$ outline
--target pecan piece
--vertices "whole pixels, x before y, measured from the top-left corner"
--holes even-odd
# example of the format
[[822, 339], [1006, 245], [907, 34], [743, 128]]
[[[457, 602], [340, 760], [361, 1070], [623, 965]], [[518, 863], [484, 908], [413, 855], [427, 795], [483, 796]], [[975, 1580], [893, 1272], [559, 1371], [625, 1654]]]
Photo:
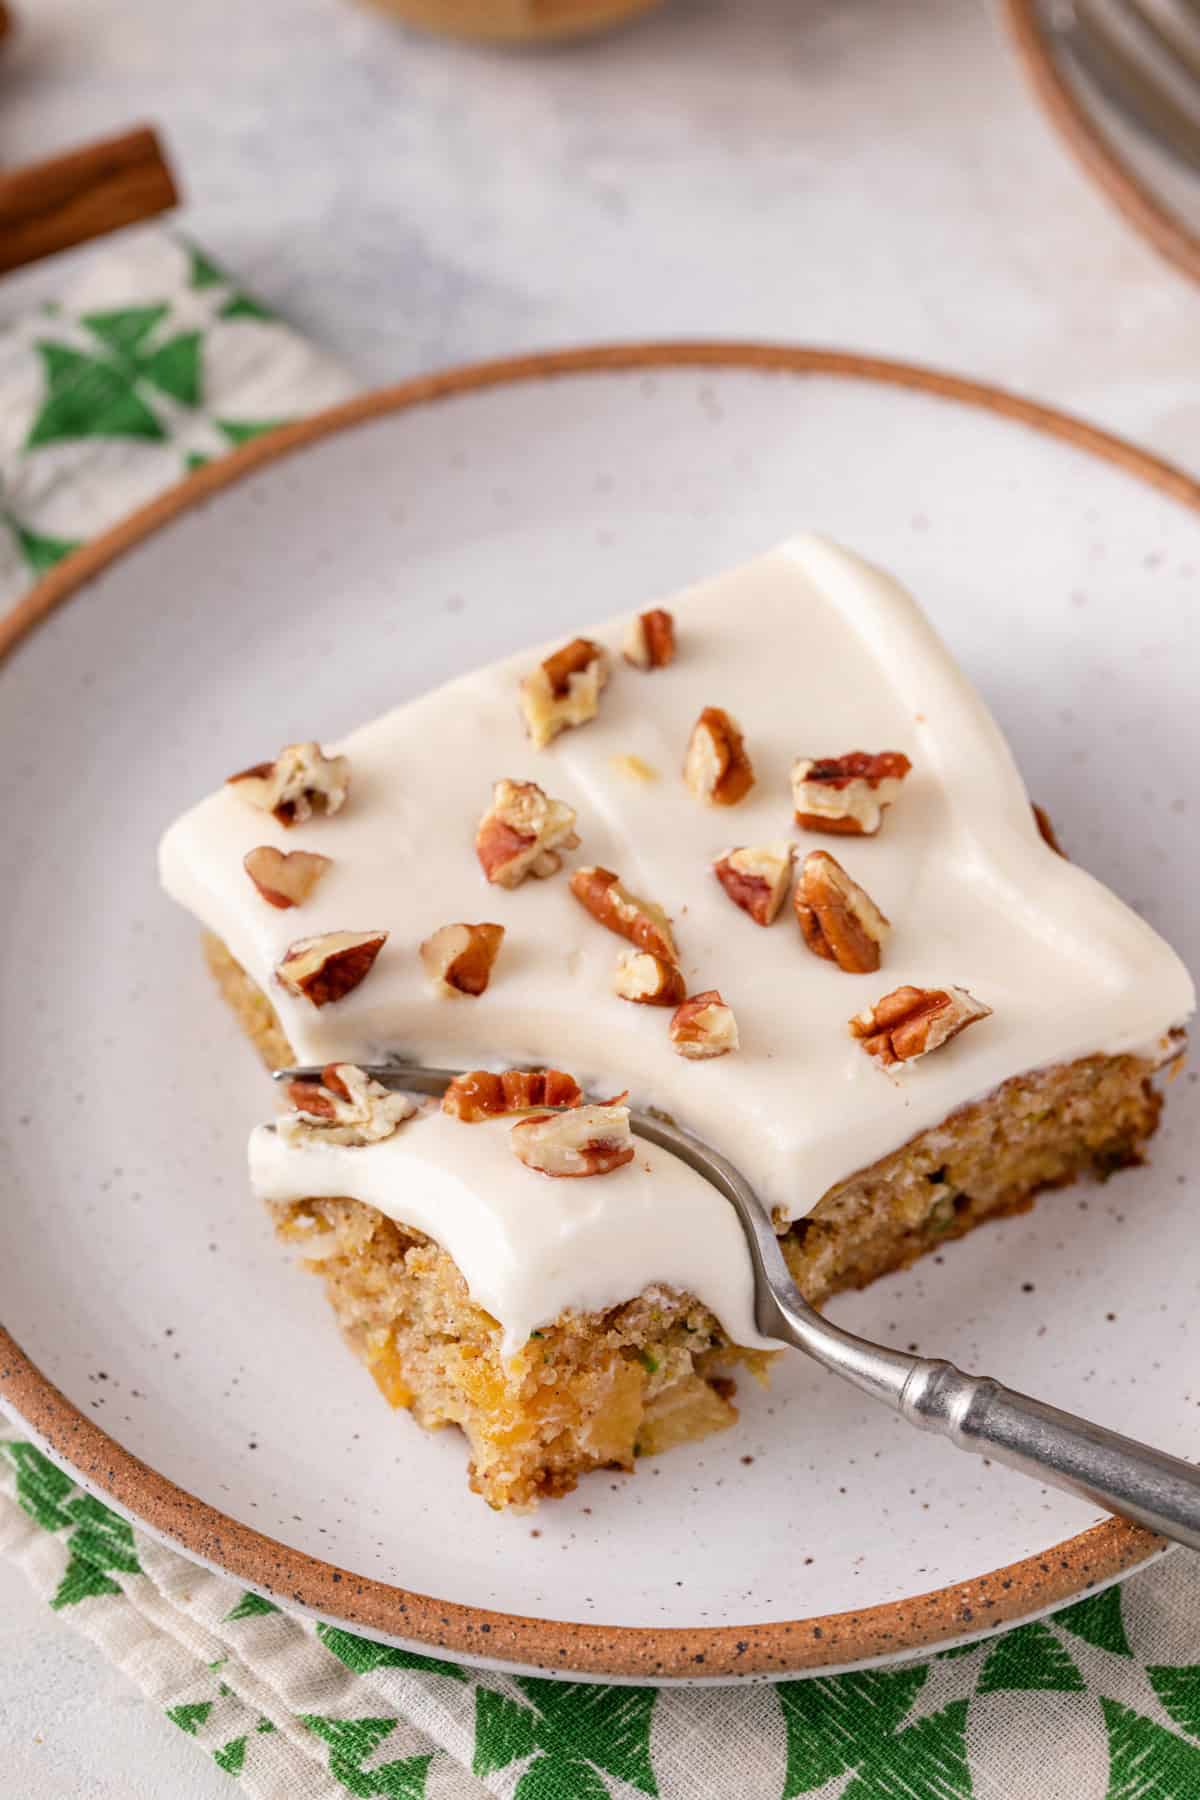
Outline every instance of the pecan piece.
[[586, 638], [576, 638], [544, 660], [521, 684], [521, 708], [529, 735], [536, 747], [543, 748], [562, 730], [585, 723], [597, 715], [600, 692], [608, 680], [609, 668], [607, 654], [601, 646]]
[[570, 878], [570, 889], [575, 898], [602, 924], [614, 932], [628, 939], [639, 949], [647, 951], [669, 962], [677, 962], [678, 956], [667, 915], [659, 905], [635, 897], [622, 884], [614, 872], [597, 865], [575, 869]]
[[678, 1007], [670, 1022], [669, 1035], [676, 1053], [694, 1060], [720, 1056], [738, 1048], [739, 1038], [734, 1014], [717, 990], [706, 990], [688, 998]]
[[273, 846], [261, 845], [248, 852], [243, 860], [243, 865], [262, 898], [275, 908], [286, 909], [302, 904], [331, 865], [331, 859], [323, 855], [304, 851], [282, 852]]
[[817, 849], [806, 856], [792, 902], [806, 945], [815, 954], [836, 963], [844, 972], [871, 973], [880, 967], [882, 946], [890, 932], [890, 922], [860, 885], [852, 879], [835, 857]]
[[458, 994], [477, 997], [485, 991], [505, 934], [504, 926], [485, 922], [475, 924], [457, 923], [441, 927], [420, 945], [420, 956], [426, 973], [438, 992], [450, 995]]
[[574, 810], [563, 802], [549, 798], [537, 783], [505, 779], [495, 782], [491, 806], [479, 822], [475, 842], [476, 853], [488, 881], [513, 889], [528, 875], [542, 879], [555, 873], [561, 866], [561, 850], [577, 848], [579, 839], [574, 829], [576, 817]]
[[290, 945], [275, 971], [276, 978], [291, 994], [308, 998], [314, 1006], [320, 1007], [340, 1000], [364, 980], [388, 936], [388, 932], [353, 932], [341, 931], [299, 940]]
[[636, 615], [629, 627], [622, 646], [623, 656], [628, 663], [643, 670], [664, 667], [673, 661], [676, 648], [673, 615], [665, 609], [655, 608]]
[[903, 753], [891, 751], [876, 753], [855, 751], [836, 758], [799, 758], [792, 764], [791, 777], [796, 823], [809, 830], [846, 835], [874, 835], [880, 828], [883, 812], [897, 797], [902, 781], [911, 769], [911, 761]]
[[901, 1062], [910, 1062], [939, 1048], [971, 1024], [989, 1016], [992, 1010], [961, 988], [925, 989], [904, 985], [891, 992], [848, 1022], [852, 1035], [861, 1040], [864, 1049], [886, 1068]]
[[312, 741], [285, 746], [274, 761], [257, 764], [228, 778], [227, 785], [234, 786], [239, 796], [260, 809], [270, 812], [285, 828], [305, 822], [317, 812], [333, 815], [344, 805], [349, 786], [350, 766], [346, 756], [326, 757], [320, 745]]
[[581, 1105], [561, 1113], [535, 1114], [514, 1124], [510, 1136], [513, 1152], [527, 1167], [549, 1176], [573, 1178], [608, 1174], [633, 1160], [635, 1153], [627, 1106], [612, 1104]]
[[676, 964], [648, 951], [624, 954], [618, 961], [613, 984], [614, 992], [622, 999], [643, 1005], [676, 1006], [685, 998], [686, 990], [683, 976]]
[[358, 1146], [383, 1140], [393, 1134], [399, 1124], [419, 1110], [410, 1096], [388, 1090], [352, 1063], [327, 1064], [318, 1082], [298, 1079], [288, 1083], [287, 1094], [295, 1110], [277, 1121], [277, 1132], [289, 1143], [311, 1138], [330, 1143]]
[[767, 926], [773, 921], [785, 897], [790, 879], [794, 850], [790, 843], [782, 841], [770, 845], [734, 848], [723, 852], [713, 865], [713, 873], [731, 900], [761, 926]]
[[1032, 810], [1038, 831], [1044, 842], [1055, 852], [1066, 860], [1068, 860], [1059, 840], [1053, 823], [1047, 811], [1036, 803], [1032, 803]]
[[745, 749], [743, 735], [736, 721], [722, 708], [707, 706], [701, 712], [691, 733], [684, 763], [684, 778], [691, 792], [709, 804], [727, 806], [737, 804], [749, 792], [755, 781], [753, 768]]
[[441, 1104], [442, 1110], [466, 1123], [547, 1106], [574, 1107], [582, 1101], [582, 1091], [573, 1076], [556, 1069], [510, 1070], [498, 1073], [478, 1069], [455, 1077], [446, 1088]]

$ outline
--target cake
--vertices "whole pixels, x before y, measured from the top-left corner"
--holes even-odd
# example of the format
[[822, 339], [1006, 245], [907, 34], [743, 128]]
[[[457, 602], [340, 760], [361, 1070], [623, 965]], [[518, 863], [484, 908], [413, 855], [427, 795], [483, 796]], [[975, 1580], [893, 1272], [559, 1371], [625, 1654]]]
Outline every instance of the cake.
[[[1179, 1059], [1195, 993], [1182, 963], [1149, 926], [1060, 851], [1047, 820], [1037, 817], [1000, 731], [912, 599], [892, 579], [823, 539], [808, 536], [669, 600], [453, 680], [327, 747], [302, 743], [237, 773], [168, 829], [159, 852], [164, 887], [199, 919], [216, 979], [267, 1065], [324, 1069], [291, 1089], [289, 1112], [252, 1134], [251, 1185], [325, 1286], [341, 1330], [388, 1400], [428, 1427], [458, 1424], [470, 1441], [472, 1486], [497, 1508], [566, 1492], [587, 1469], [618, 1467], [732, 1423], [735, 1370], [765, 1376], [773, 1346], [756, 1331], [749, 1260], [733, 1211], [700, 1176], [629, 1132], [628, 1102], [665, 1113], [734, 1160], [771, 1211], [790, 1270], [811, 1302], [874, 1279], [990, 1218], [1027, 1208], [1040, 1191], [1138, 1163], [1159, 1119], [1162, 1071]], [[468, 1072], [440, 1104], [385, 1092], [362, 1067], [405, 1060]]]

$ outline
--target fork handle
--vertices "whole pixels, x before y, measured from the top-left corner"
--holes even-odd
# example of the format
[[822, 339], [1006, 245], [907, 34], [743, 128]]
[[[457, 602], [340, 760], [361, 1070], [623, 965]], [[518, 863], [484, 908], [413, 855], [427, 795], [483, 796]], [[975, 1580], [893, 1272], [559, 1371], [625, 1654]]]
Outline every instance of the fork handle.
[[1192, 1549], [1200, 1549], [1200, 1467], [1000, 1384], [992, 1378], [970, 1375], [946, 1360], [922, 1358], [868, 1342], [815, 1312], [794, 1288], [781, 1309], [791, 1342], [830, 1370], [887, 1405], [913, 1425], [1089, 1501]]
[[1200, 1549], [1200, 1467], [1006, 1387], [991, 1378], [971, 1376], [945, 1360], [913, 1359], [914, 1366], [897, 1396], [896, 1409], [915, 1426], [947, 1438], [959, 1448], [980, 1453], [1090, 1501], [1192, 1549]]

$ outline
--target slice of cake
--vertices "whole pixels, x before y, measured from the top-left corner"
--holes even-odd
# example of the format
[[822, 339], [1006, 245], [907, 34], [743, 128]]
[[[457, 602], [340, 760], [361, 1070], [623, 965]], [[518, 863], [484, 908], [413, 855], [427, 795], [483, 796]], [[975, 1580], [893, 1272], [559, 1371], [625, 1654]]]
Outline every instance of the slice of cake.
[[[342, 1329], [388, 1398], [429, 1426], [457, 1422], [471, 1440], [473, 1484], [496, 1506], [567, 1490], [581, 1472], [701, 1435], [732, 1420], [730, 1366], [762, 1363], [748, 1261], [731, 1209], [694, 1173], [629, 1135], [623, 1097], [662, 1110], [733, 1158], [772, 1210], [795, 1278], [812, 1301], [870, 1280], [989, 1217], [1027, 1207], [1038, 1191], [1138, 1161], [1162, 1105], [1152, 1075], [1179, 1056], [1195, 994], [1180, 960], [1142, 920], [1056, 850], [993, 721], [912, 600], [890, 579], [821, 539], [805, 538], [654, 608], [462, 677], [362, 728], [336, 747], [300, 743], [237, 774], [168, 830], [160, 851], [163, 885], [206, 926], [209, 961], [267, 1063], [329, 1066], [293, 1096], [293, 1114], [252, 1139], [253, 1185], [324, 1280]], [[441, 1108], [375, 1092], [357, 1066], [393, 1058], [474, 1071]]]

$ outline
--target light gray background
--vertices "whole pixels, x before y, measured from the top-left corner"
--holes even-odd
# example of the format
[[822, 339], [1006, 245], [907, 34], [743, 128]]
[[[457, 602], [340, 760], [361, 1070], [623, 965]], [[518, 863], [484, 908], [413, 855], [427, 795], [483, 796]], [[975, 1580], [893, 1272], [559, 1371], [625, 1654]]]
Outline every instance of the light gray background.
[[[0, 162], [16, 164], [147, 118], [163, 131], [188, 198], [183, 217], [189, 231], [273, 304], [374, 382], [476, 356], [604, 338], [688, 335], [779, 337], [858, 348], [940, 364], [1019, 388], [1127, 433], [1191, 468], [1200, 468], [1200, 294], [1141, 245], [1082, 180], [1026, 97], [993, 17], [961, 0], [680, 0], [637, 28], [584, 47], [517, 56], [423, 40], [341, 0], [19, 0], [22, 32], [0, 56]], [[229, 1782], [0, 1565], [0, 1794], [23, 1800], [198, 1800], [229, 1793]], [[0, 320], [57, 278], [46, 266], [0, 288]]]

